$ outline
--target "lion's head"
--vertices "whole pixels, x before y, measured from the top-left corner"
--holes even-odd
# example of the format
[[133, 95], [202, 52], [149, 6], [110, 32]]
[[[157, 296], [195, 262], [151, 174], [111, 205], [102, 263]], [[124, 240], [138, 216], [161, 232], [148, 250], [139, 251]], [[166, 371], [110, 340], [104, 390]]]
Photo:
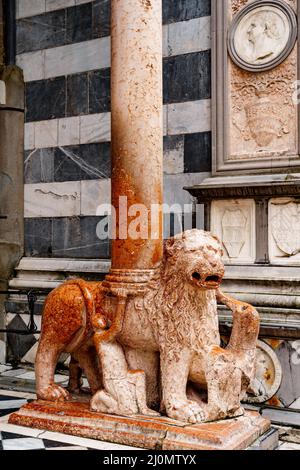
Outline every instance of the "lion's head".
[[181, 282], [188, 283], [203, 290], [218, 289], [223, 278], [224, 274], [224, 266], [222, 260], [223, 253], [221, 244], [218, 238], [213, 235], [209, 232], [194, 229], [182, 233], [170, 239], [165, 242], [165, 259], [166, 265], [170, 265], [174, 275], [181, 277]]
[[224, 274], [224, 266], [222, 262], [222, 247], [220, 241], [210, 233], [199, 230], [190, 230], [165, 241], [164, 257], [160, 272], [157, 277], [149, 286], [149, 290], [143, 300], [153, 331], [162, 350], [166, 348], [173, 351], [175, 356], [184, 343], [195, 350], [201, 350], [204, 342], [211, 341], [214, 345], [219, 343], [219, 334], [217, 314], [216, 291], [219, 287]]

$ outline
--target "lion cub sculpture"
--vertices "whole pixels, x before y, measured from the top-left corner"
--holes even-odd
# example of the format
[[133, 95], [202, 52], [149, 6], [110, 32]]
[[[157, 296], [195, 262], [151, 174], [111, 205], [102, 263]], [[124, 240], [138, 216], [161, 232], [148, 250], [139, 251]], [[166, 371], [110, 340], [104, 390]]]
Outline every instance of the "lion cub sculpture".
[[[124, 295], [121, 300], [105, 292], [101, 283], [71, 280], [58, 287], [48, 295], [44, 306], [41, 335], [36, 360], [36, 372], [37, 394], [40, 399], [51, 401], [61, 401], [69, 398], [69, 392], [54, 383], [54, 372], [60, 353], [67, 352], [71, 354], [69, 390], [75, 392], [80, 390], [80, 370], [85, 372], [92, 394], [91, 409], [95, 411], [123, 415], [141, 414], [156, 415], [154, 409], [164, 413], [169, 417], [183, 422], [194, 423], [217, 420], [244, 414], [240, 404], [254, 375], [256, 345], [259, 329], [259, 316], [253, 307], [225, 296], [219, 289], [224, 273], [221, 242], [210, 233], [199, 230], [192, 230], [165, 241], [163, 260], [143, 295], [132, 297]], [[233, 312], [233, 325], [231, 337], [226, 349], [221, 348], [217, 310], [217, 301], [224, 303]], [[95, 340], [98, 334], [112, 332], [117, 311], [121, 312], [121, 328], [117, 329], [113, 340], [101, 343]]]

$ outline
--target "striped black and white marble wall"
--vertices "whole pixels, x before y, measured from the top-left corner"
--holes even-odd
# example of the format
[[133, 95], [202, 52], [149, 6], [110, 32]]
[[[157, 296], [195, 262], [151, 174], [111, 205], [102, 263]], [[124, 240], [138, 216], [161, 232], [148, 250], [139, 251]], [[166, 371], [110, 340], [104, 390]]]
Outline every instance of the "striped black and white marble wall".
[[[25, 170], [25, 228], [26, 256], [77, 258], [109, 258], [109, 243], [97, 240], [96, 227], [99, 219], [96, 215], [98, 205], [110, 201], [110, 0], [18, 0], [17, 5], [17, 63], [23, 70], [26, 83]], [[163, 0], [164, 70], [164, 181], [165, 203], [190, 203], [190, 196], [181, 188], [200, 182], [209, 175], [211, 168], [211, 129], [210, 108], [211, 88], [210, 21], [210, 0]]]

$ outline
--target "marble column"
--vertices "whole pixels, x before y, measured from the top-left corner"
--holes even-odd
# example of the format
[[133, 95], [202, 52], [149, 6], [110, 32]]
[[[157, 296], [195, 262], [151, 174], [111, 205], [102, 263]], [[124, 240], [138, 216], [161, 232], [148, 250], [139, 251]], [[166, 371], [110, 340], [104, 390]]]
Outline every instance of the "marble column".
[[[112, 150], [112, 203], [116, 210], [116, 239], [112, 241], [112, 271], [117, 270], [149, 270], [156, 266], [162, 256], [162, 215], [157, 216], [154, 211], [151, 218], [151, 207], [154, 203], [158, 208], [162, 205], [163, 123], [162, 70], [162, 0], [112, 0], [112, 29], [111, 33], [112, 45], [111, 84]], [[126, 204], [128, 209], [126, 214]]]

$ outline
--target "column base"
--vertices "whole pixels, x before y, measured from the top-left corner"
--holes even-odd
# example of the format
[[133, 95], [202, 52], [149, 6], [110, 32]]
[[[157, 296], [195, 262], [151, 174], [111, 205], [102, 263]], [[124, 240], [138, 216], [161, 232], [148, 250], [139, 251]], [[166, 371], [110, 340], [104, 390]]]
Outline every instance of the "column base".
[[141, 448], [160, 450], [242, 450], [248, 448], [261, 436], [270, 429], [270, 421], [260, 416], [257, 412], [247, 411], [243, 417], [216, 422], [193, 425], [188, 425], [162, 416], [153, 418], [142, 416], [136, 416], [128, 417], [107, 415], [90, 411], [88, 398], [77, 398], [65, 403], [54, 403], [38, 400], [24, 406], [17, 412], [12, 414], [9, 419], [9, 423], [12, 424], [67, 434]]

